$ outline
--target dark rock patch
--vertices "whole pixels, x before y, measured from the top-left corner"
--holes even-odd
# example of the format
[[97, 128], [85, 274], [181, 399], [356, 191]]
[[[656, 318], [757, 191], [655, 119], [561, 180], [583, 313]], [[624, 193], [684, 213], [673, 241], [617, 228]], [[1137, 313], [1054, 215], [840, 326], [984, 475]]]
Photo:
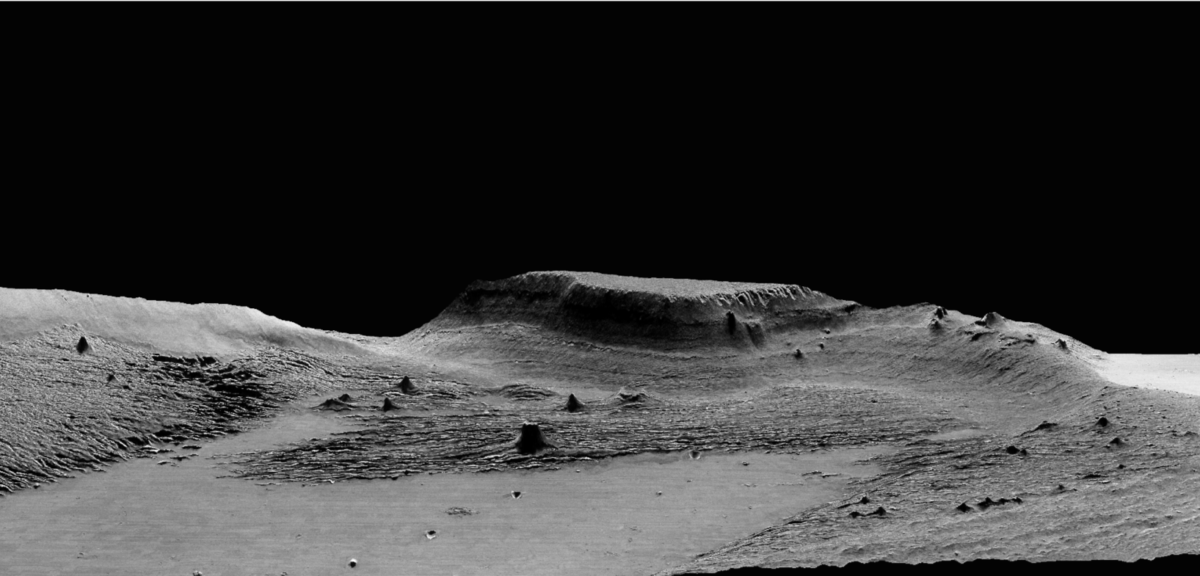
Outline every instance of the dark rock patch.
[[522, 454], [535, 454], [541, 451], [555, 447], [548, 442], [538, 424], [531, 422], [524, 422], [522, 426], [520, 434], [514, 444], [517, 451]]
[[354, 409], [352, 406], [336, 398], [330, 398], [313, 408], [320, 410], [326, 410], [341, 411]]
[[568, 398], [566, 403], [565, 408], [568, 412], [578, 412], [585, 409], [585, 405], [580, 401], [577, 398], [574, 394], [570, 394]]
[[79, 354], [83, 354], [87, 352], [91, 349], [90, 345], [85, 337], [81, 336], [76, 345], [76, 349]]

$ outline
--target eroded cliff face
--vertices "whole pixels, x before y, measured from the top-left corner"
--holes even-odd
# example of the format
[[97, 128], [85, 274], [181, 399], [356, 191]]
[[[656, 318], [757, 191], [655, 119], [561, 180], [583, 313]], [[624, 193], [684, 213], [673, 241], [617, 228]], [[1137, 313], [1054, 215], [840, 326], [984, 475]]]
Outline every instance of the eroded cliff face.
[[708, 346], [725, 347], [764, 346], [767, 335], [791, 329], [826, 327], [859, 306], [798, 285], [738, 283], [686, 280], [632, 278], [590, 273], [564, 272], [533, 272], [502, 280], [472, 283], [441, 315], [424, 328], [434, 330], [510, 322], [528, 324], [600, 342], [637, 345], [664, 351]]

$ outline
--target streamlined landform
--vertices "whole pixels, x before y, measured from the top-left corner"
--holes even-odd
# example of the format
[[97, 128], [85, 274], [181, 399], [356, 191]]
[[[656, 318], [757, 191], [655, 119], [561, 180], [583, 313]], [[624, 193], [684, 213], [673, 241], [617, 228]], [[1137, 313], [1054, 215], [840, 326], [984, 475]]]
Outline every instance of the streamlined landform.
[[626, 277], [574, 272], [535, 272], [471, 285], [435, 319], [406, 335], [380, 338], [313, 330], [235, 305], [180, 304], [58, 291], [0, 289], [0, 543], [0, 573], [22, 573], [305, 573], [554, 574], [704, 574], [755, 568], [806, 568], [877, 562], [912, 565], [950, 561], [1140, 560], [1193, 553], [1200, 536], [1200, 381], [1196, 356], [1110, 355], [1046, 327], [987, 311], [980, 317], [930, 304], [875, 309], [800, 286]]

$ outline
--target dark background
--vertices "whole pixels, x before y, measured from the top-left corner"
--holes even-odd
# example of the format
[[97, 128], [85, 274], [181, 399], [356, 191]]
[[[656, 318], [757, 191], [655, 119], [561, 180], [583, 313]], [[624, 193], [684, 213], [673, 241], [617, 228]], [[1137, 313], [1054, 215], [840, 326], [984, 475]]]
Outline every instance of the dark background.
[[1148, 74], [1145, 65], [1099, 54], [1090, 68], [1079, 54], [1060, 53], [1042, 68], [1024, 67], [1006, 50], [956, 60], [945, 45], [928, 57], [875, 51], [867, 58], [833, 58], [831, 52], [759, 63], [745, 52], [669, 50], [646, 55], [586, 53], [546, 60], [476, 54], [452, 67], [349, 67], [351, 60], [285, 51], [222, 69], [241, 56], [193, 54], [147, 64], [135, 85], [96, 61], [29, 75], [5, 126], [11, 152], [4, 158], [4, 250], [0, 286], [67, 290], [161, 300], [241, 304], [310, 327], [375, 335], [400, 335], [431, 319], [470, 282], [553, 268], [638, 276], [795, 283], [874, 307], [931, 302], [977, 316], [993, 310], [1015, 320], [1036, 322], [1109, 352], [1188, 353], [1200, 351], [1195, 332], [1195, 124], [1182, 74]]

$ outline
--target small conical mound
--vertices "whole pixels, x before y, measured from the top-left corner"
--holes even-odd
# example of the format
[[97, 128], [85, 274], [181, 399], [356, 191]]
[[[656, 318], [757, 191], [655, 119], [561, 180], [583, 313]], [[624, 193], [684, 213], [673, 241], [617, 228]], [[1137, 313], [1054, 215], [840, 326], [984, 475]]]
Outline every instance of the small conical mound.
[[525, 422], [522, 426], [520, 435], [515, 443], [517, 451], [522, 454], [534, 454], [545, 449], [554, 447], [546, 439], [537, 423], [529, 422]]
[[626, 402], [640, 402], [646, 400], [647, 396], [644, 392], [622, 388], [618, 393], [620, 400]]
[[415, 385], [413, 384], [408, 376], [404, 376], [399, 385], [401, 392], [407, 394], [413, 394], [416, 390]]
[[382, 407], [382, 411], [385, 412], [394, 410], [398, 410], [401, 408], [394, 403], [393, 403], [391, 398], [387, 397], [384, 401]]
[[1005, 319], [996, 312], [989, 312], [982, 318], [974, 323], [978, 325], [992, 327], [1001, 324]]
[[352, 397], [349, 394], [345, 393], [338, 397], [338, 401], [339, 400], [343, 402], [348, 402], [352, 401]]
[[84, 354], [90, 350], [90, 346], [88, 342], [85, 337], [81, 336], [79, 340], [76, 345], [76, 349], [79, 354]]
[[314, 408], [321, 410], [330, 410], [339, 411], [352, 409], [352, 406], [336, 398], [330, 398]]
[[583, 403], [577, 399], [574, 394], [570, 394], [567, 400], [566, 407], [567, 412], [577, 412], [583, 410], [585, 407]]
[[938, 306], [934, 312], [934, 317], [938, 319], [946, 318], [947, 313], [943, 306]]

